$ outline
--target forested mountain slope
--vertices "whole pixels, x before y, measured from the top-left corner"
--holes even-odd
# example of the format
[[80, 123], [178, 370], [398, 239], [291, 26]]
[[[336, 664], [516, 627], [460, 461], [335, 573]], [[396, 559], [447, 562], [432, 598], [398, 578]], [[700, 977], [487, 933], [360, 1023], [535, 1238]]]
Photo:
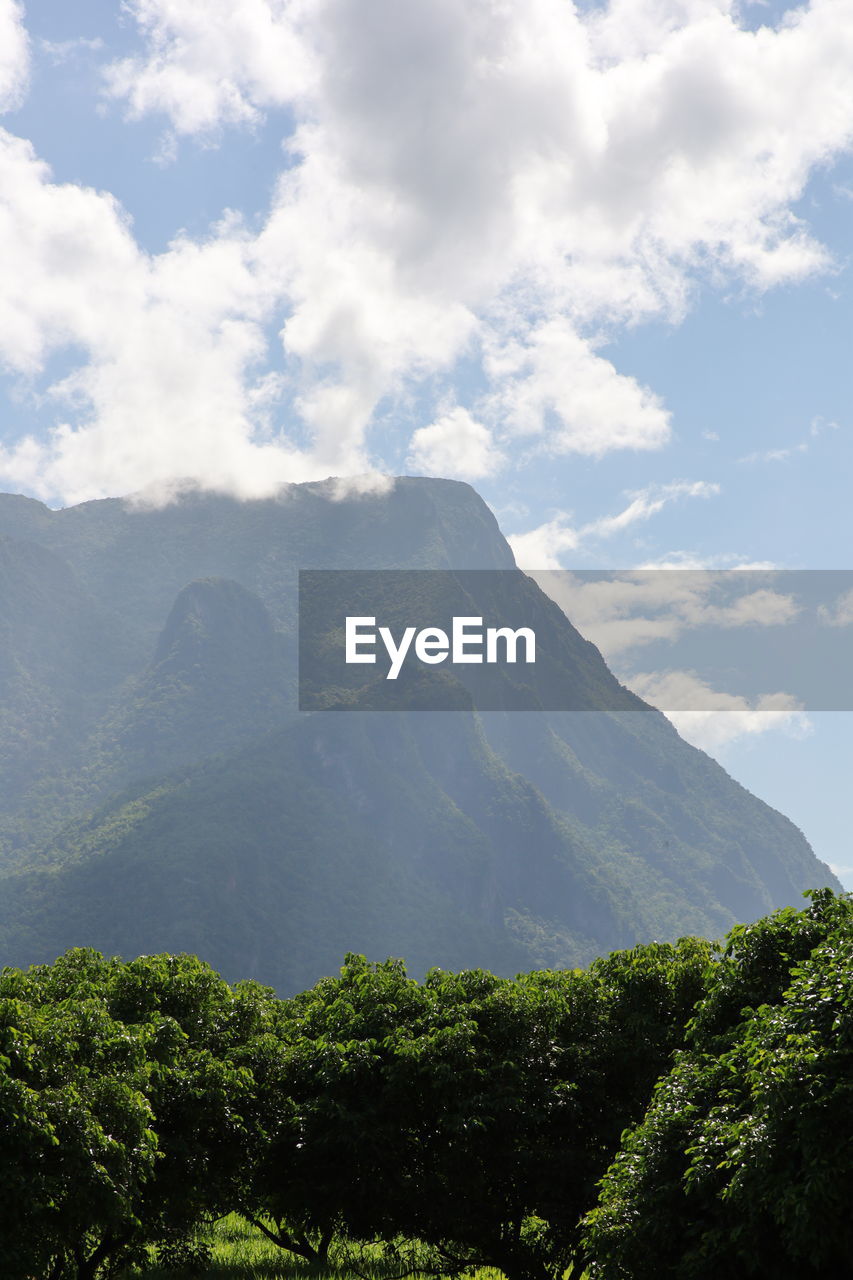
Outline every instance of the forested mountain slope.
[[112, 952], [195, 951], [233, 978], [252, 975], [292, 991], [337, 968], [346, 950], [404, 956], [412, 967], [485, 965], [505, 974], [540, 965], [574, 964], [635, 940], [697, 932], [715, 935], [834, 879], [793, 825], [740, 787], [712, 760], [681, 740], [666, 720], [619, 686], [600, 656], [531, 580], [517, 571], [499, 577], [506, 610], [533, 609], [552, 658], [549, 676], [576, 689], [580, 711], [298, 712], [296, 695], [297, 575], [300, 568], [513, 569], [513, 557], [488, 508], [468, 486], [449, 481], [401, 479], [387, 493], [341, 497], [333, 483], [290, 486], [278, 500], [241, 502], [217, 495], [189, 495], [161, 509], [109, 499], [55, 512], [24, 498], [0, 494], [0, 960], [17, 965], [50, 958], [71, 944], [88, 944]]

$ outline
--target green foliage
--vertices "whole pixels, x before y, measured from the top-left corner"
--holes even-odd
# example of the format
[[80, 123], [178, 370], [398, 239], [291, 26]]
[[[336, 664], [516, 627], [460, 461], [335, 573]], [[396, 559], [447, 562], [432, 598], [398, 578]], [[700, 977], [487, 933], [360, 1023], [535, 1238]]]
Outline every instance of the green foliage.
[[211, 1223], [234, 1212], [299, 1274], [337, 1272], [395, 1280], [407, 1274], [460, 1275], [488, 1266], [512, 1280], [560, 1280], [567, 1269], [617, 1280], [718, 1280], [722, 1276], [817, 1280], [848, 1274], [853, 1238], [848, 1205], [853, 1194], [853, 901], [819, 890], [803, 912], [784, 911], [733, 932], [721, 949], [693, 937], [614, 953], [581, 970], [538, 971], [507, 980], [484, 970], [432, 971], [419, 983], [395, 959], [376, 964], [350, 954], [339, 974], [286, 1001], [255, 983], [230, 984], [192, 955], [154, 955], [126, 962], [77, 948], [51, 964], [0, 973], [0, 1274], [13, 1280], [99, 1280], [148, 1259], [181, 1275], [218, 1273]]
[[[735, 784], [715, 763], [683, 742], [659, 713], [594, 709], [641, 704], [619, 686], [599, 655], [529, 578], [513, 570], [512, 554], [487, 507], [467, 485], [407, 477], [383, 494], [344, 497], [321, 485], [291, 486], [284, 501], [237, 501], [218, 495], [188, 495], [156, 511], [110, 500], [58, 511], [0, 494], [0, 960], [17, 965], [46, 959], [79, 942], [131, 956], [166, 951], [199, 953], [231, 979], [249, 973], [293, 993], [331, 971], [347, 950], [405, 956], [410, 972], [483, 966], [506, 975], [531, 967], [577, 967], [608, 949], [689, 932], [714, 936], [778, 903], [797, 902], [804, 885], [834, 882], [795, 827]], [[541, 653], [522, 688], [506, 684], [500, 705], [517, 708], [560, 687], [585, 714], [535, 712], [309, 716], [296, 714], [296, 575], [299, 567], [503, 568], [470, 587], [461, 577], [436, 579], [435, 609], [536, 624]], [[410, 600], [389, 586], [389, 612], [403, 622]]]
[[200, 1276], [208, 1273], [212, 1259], [212, 1249], [210, 1243], [197, 1235], [188, 1235], [181, 1233], [174, 1233], [168, 1235], [158, 1243], [156, 1250], [157, 1264], [165, 1269], [186, 1276]]
[[408, 978], [400, 962], [373, 965], [350, 955], [339, 979], [328, 979], [287, 1005], [288, 1041], [264, 1087], [268, 1100], [278, 1092], [294, 1100], [297, 1130], [287, 1118], [256, 1165], [249, 1214], [286, 1248], [321, 1261], [336, 1230], [356, 1239], [414, 1237], [433, 1248], [439, 1269], [453, 1273], [488, 1264], [513, 1277], [557, 1277], [580, 1256], [576, 1223], [593, 1199], [595, 1183], [607, 1166], [624, 1126], [641, 1115], [656, 1077], [666, 1068], [705, 980], [711, 948], [695, 939], [673, 945], [657, 944], [614, 956], [583, 971], [533, 973], [510, 981], [480, 970], [451, 974], [433, 969], [421, 985]]
[[6, 1173], [4, 1210], [13, 1226], [1, 1236], [12, 1243], [2, 1274], [30, 1276], [39, 1265], [45, 1274], [89, 1276], [150, 1240], [170, 1241], [193, 1228], [205, 1216], [226, 1211], [235, 1201], [235, 1187], [246, 1167], [253, 1132], [239, 1106], [251, 1096], [249, 1072], [233, 1060], [233, 1053], [267, 1022], [271, 994], [251, 983], [233, 992], [210, 968], [191, 956], [149, 956], [126, 964], [83, 949], [26, 972], [6, 970], [0, 979], [0, 1025], [4, 1033], [2, 1096], [5, 1101], [9, 1141], [26, 1156]]
[[54, 998], [39, 990], [39, 974], [28, 978], [6, 972], [0, 985], [0, 1097], [3, 1156], [0, 1178], [0, 1271], [11, 1280], [38, 1276], [87, 1278], [124, 1253], [142, 1225], [140, 1213], [146, 1185], [153, 1179], [157, 1152], [152, 1109], [146, 1096], [147, 1060], [144, 1035], [111, 1017], [97, 988], [90, 981], [64, 995], [62, 982], [52, 983]]
[[149, 956], [126, 963], [82, 948], [28, 971], [6, 970], [0, 978], [0, 1097], [8, 1155], [3, 1176], [4, 1276], [94, 1277], [156, 1245], [161, 1264], [199, 1266], [198, 1226], [236, 1207], [270, 1242], [316, 1266], [327, 1266], [332, 1241], [344, 1239], [362, 1260], [367, 1240], [384, 1241], [375, 1262], [386, 1270], [400, 1269], [411, 1248], [400, 1240], [418, 1240], [417, 1268], [451, 1273], [490, 1264], [517, 1278], [558, 1276], [577, 1255], [576, 1223], [624, 1125], [641, 1111], [652, 1082], [676, 1047], [708, 966], [708, 945], [688, 939], [676, 947], [658, 944], [598, 961], [589, 971], [539, 972], [508, 980], [479, 969], [455, 974], [433, 969], [422, 984], [408, 977], [399, 960], [377, 964], [349, 955], [339, 976], [285, 1002], [253, 982], [232, 987], [192, 956]]
[[629, 1134], [602, 1185], [601, 1205], [588, 1216], [588, 1244], [607, 1280], [716, 1280], [721, 1274], [782, 1280], [793, 1275], [810, 1278], [847, 1275], [853, 1243], [853, 1225], [848, 1210], [853, 1190], [850, 1138], [853, 1119], [853, 903], [820, 890], [805, 912], [784, 911], [732, 934], [707, 995], [690, 1026], [689, 1047], [658, 1086], [645, 1119]]

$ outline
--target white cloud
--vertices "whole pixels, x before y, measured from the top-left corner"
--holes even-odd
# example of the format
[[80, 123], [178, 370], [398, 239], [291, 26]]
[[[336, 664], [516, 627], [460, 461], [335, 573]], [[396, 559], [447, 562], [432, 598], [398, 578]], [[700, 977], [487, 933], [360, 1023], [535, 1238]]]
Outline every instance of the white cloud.
[[714, 690], [692, 671], [666, 671], [653, 673], [636, 673], [626, 681], [639, 696], [664, 712], [682, 736], [694, 745], [712, 753], [740, 739], [776, 731], [798, 738], [806, 737], [814, 728], [799, 703], [792, 695], [781, 692], [761, 695], [753, 699]]
[[715, 605], [700, 605], [684, 612], [685, 620], [692, 625], [714, 625], [727, 628], [747, 626], [779, 626], [788, 624], [800, 615], [801, 607], [792, 596], [778, 592], [770, 588], [760, 588], [737, 598], [733, 604], [721, 606]]
[[795, 456], [809, 452], [815, 439], [823, 435], [828, 431], [838, 430], [839, 424], [834, 421], [827, 421], [819, 415], [812, 418], [807, 435], [804, 439], [790, 446], [752, 452], [737, 459], [741, 463], [745, 463], [786, 461]]
[[414, 431], [408, 465], [417, 473], [469, 480], [490, 476], [501, 467], [505, 458], [495, 444], [487, 427], [473, 419], [467, 409], [454, 405], [442, 413], [434, 423]]
[[639, 570], [667, 570], [671, 569], [690, 570], [712, 570], [716, 571], [733, 569], [758, 571], [779, 569], [779, 565], [772, 561], [757, 561], [736, 553], [717, 554], [713, 558], [713, 562], [692, 552], [680, 551], [668, 552], [661, 560], [644, 562], [635, 567]]
[[[3, 478], [72, 500], [182, 477], [253, 493], [287, 480], [372, 470], [370, 425], [377, 405], [417, 387], [434, 398], [415, 449], [439, 448], [444, 400], [458, 359], [480, 360], [489, 392], [463, 411], [510, 456], [516, 448], [598, 455], [617, 448], [660, 448], [670, 436], [670, 414], [655, 393], [621, 371], [601, 353], [618, 326], [683, 317], [698, 283], [742, 282], [761, 290], [829, 267], [829, 257], [792, 212], [812, 172], [849, 149], [853, 138], [853, 13], [848, 0], [821, 0], [789, 13], [778, 28], [744, 29], [725, 0], [618, 0], [587, 12], [564, 0], [128, 0], [142, 44], [106, 72], [105, 92], [133, 118], [160, 113], [166, 128], [162, 160], [179, 137], [214, 142], [228, 126], [249, 127], [276, 111], [290, 151], [265, 224], [256, 235], [229, 224], [195, 245], [184, 239], [154, 259], [142, 254], [119, 207], [106, 194], [55, 185], [24, 143], [3, 140], [2, 232], [11, 278], [0, 283], [0, 360], [35, 377], [52, 351], [79, 352], [80, 369], [56, 391], [65, 411], [48, 442], [22, 442], [2, 459]], [[19, 6], [0, 5], [0, 96], [18, 101], [27, 73]], [[467, 427], [467, 465], [497, 466], [495, 446]], [[568, 522], [557, 520], [540, 545], [570, 547]], [[296, 432], [290, 439], [275, 431], [287, 413]], [[280, 331], [280, 347], [267, 345], [272, 325]]]
[[709, 497], [719, 494], [719, 486], [708, 482], [675, 481], [628, 493], [631, 502], [614, 516], [601, 517], [576, 529], [569, 525], [570, 515], [561, 513], [537, 528], [526, 533], [509, 535], [508, 539], [519, 567], [531, 570], [553, 570], [561, 568], [560, 554], [570, 551], [576, 551], [586, 540], [609, 537], [622, 532], [633, 524], [647, 520], [673, 501], [683, 497]]
[[116, 61], [106, 70], [107, 95], [126, 101], [130, 116], [137, 119], [150, 112], [166, 113], [178, 134], [198, 134], [215, 130], [226, 124], [256, 124], [265, 108], [286, 105], [306, 89], [311, 79], [308, 50], [295, 31], [299, 5], [285, 0], [131, 0], [124, 7], [133, 14], [146, 40], [145, 54]]
[[580, 541], [578, 532], [570, 526], [568, 515], [560, 515], [524, 534], [509, 535], [507, 539], [513, 551], [517, 565], [531, 571], [530, 576], [536, 577], [533, 567], [548, 571], [561, 569], [560, 556], [565, 552], [577, 550]]
[[[774, 627], [790, 624], [801, 614], [801, 608], [792, 596], [766, 587], [749, 588], [754, 579], [743, 579], [736, 573], [681, 570], [662, 569], [637, 570], [598, 579], [564, 571], [531, 574], [541, 587], [562, 609], [584, 637], [595, 643], [610, 662], [639, 646], [662, 640], [675, 641], [687, 631], [708, 628]], [[732, 588], [743, 592], [731, 597]]]
[[828, 862], [830, 869], [838, 878], [846, 890], [850, 891], [853, 880], [853, 866], [839, 864], [832, 862]]
[[145, 265], [117, 202], [108, 195], [68, 184], [61, 186], [51, 185], [48, 167], [38, 160], [29, 144], [0, 129], [0, 237], [5, 249], [0, 295], [0, 355], [9, 368], [36, 373], [50, 351], [74, 342], [99, 349], [120, 313], [121, 306], [132, 302], [134, 290], [141, 288]]
[[24, 440], [0, 453], [0, 475], [47, 498], [59, 493], [71, 502], [185, 478], [247, 493], [268, 492], [271, 486], [310, 470], [285, 442], [263, 440], [265, 395], [274, 394], [275, 384], [252, 376], [265, 348], [260, 326], [269, 304], [252, 273], [251, 244], [236, 224], [224, 224], [205, 244], [177, 239], [165, 253], [151, 259], [139, 250], [123, 212], [111, 196], [71, 185], [53, 185], [48, 171], [25, 143], [0, 130], [0, 237], [17, 251], [6, 256], [0, 298], [0, 350], [9, 369], [33, 379], [52, 349], [79, 349], [91, 356], [49, 391], [58, 408], [76, 422], [59, 421], [48, 441]]
[[676, 639], [685, 627], [681, 611], [708, 589], [704, 574], [635, 573], [625, 577], [592, 580], [563, 571], [558, 573], [532, 574], [541, 587], [562, 609], [584, 637], [596, 644], [609, 661], [636, 646], [655, 641]]
[[0, 0], [0, 111], [7, 111], [21, 104], [27, 88], [29, 76], [29, 52], [28, 39], [24, 26], [22, 5], [15, 0]]
[[844, 627], [853, 625], [853, 587], [836, 598], [831, 606], [819, 605], [817, 611], [820, 622], [824, 625], [832, 627]]
[[719, 485], [707, 482], [690, 482], [676, 481], [628, 494], [632, 500], [623, 511], [612, 517], [603, 517], [585, 526], [581, 531], [583, 535], [608, 536], [621, 532], [629, 526], [639, 521], [644, 521], [656, 514], [672, 501], [684, 497], [710, 497], [718, 495], [720, 491]]
[[739, 458], [738, 462], [745, 463], [786, 461], [795, 455], [807, 452], [809, 447], [808, 442], [801, 442], [793, 446], [760, 451], [754, 451]]
[[809, 432], [810, 438], [816, 438], [830, 431], [836, 431], [840, 429], [840, 425], [837, 421], [833, 420], [826, 421], [821, 415], [817, 415], [810, 421]]
[[632, 378], [618, 373], [613, 364], [595, 353], [589, 341], [582, 338], [565, 318], [548, 320], [530, 333], [525, 343], [512, 342], [488, 352], [485, 368], [501, 388], [489, 400], [490, 413], [503, 421], [510, 432], [520, 435], [538, 435], [544, 432], [549, 414], [556, 419], [556, 425], [548, 430], [546, 448], [554, 453], [573, 452], [598, 456], [617, 448], [654, 449], [666, 443], [670, 435], [670, 415], [656, 395]]

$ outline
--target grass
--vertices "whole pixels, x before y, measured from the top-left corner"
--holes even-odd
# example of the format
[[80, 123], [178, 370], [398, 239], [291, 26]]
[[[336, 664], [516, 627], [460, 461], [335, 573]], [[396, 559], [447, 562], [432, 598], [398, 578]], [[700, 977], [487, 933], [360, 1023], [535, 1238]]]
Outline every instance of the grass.
[[[332, 1246], [329, 1270], [323, 1273], [311, 1268], [307, 1262], [275, 1246], [238, 1215], [233, 1214], [213, 1224], [202, 1238], [211, 1250], [211, 1261], [198, 1269], [175, 1269], [151, 1264], [143, 1269], [135, 1268], [123, 1273], [122, 1280], [188, 1280], [197, 1277], [207, 1280], [387, 1280], [392, 1267], [381, 1259], [378, 1251], [365, 1246], [360, 1255], [359, 1275], [355, 1275], [348, 1263], [345, 1245]], [[505, 1280], [501, 1272], [493, 1268], [483, 1268], [473, 1273], [472, 1280]], [[571, 1280], [568, 1271], [563, 1280]], [[585, 1280], [586, 1273], [577, 1279]], [[416, 1275], [409, 1280], [420, 1280]]]
[[[296, 1280], [308, 1274], [307, 1266], [269, 1242], [240, 1217], [234, 1214], [215, 1223], [203, 1237], [212, 1250], [211, 1263], [195, 1273], [214, 1280], [286, 1280]], [[126, 1273], [127, 1280], [133, 1277], [144, 1276], [146, 1280], [175, 1280], [194, 1274], [188, 1269], [176, 1270], [152, 1264], [143, 1270], [134, 1269]]]

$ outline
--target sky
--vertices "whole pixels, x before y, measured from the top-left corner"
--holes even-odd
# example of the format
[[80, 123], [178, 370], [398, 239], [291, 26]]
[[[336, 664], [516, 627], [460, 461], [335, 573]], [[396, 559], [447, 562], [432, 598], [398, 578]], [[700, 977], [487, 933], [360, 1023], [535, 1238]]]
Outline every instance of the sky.
[[[557, 570], [643, 567], [849, 569], [853, 529], [850, 335], [853, 331], [853, 0], [814, 0], [808, 5], [712, 0], [149, 0], [0, 1], [0, 487], [59, 506], [140, 491], [164, 502], [189, 484], [259, 497], [284, 484], [339, 475], [368, 488], [395, 474], [443, 475], [470, 481], [493, 509], [523, 568]], [[853, 741], [851, 713], [766, 711], [770, 687], [731, 711], [678, 725], [743, 783], [788, 814], [851, 887], [853, 863], [846, 799]]]

